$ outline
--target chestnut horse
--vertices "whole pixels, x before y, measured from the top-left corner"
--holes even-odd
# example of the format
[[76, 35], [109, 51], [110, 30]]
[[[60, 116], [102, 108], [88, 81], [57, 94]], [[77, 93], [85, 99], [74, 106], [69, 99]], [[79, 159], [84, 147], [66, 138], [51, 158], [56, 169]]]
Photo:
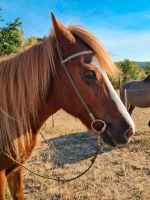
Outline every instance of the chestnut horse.
[[[76, 26], [71, 26], [67, 28], [58, 21], [52, 13], [52, 18], [54, 29], [49, 36], [41, 43], [37, 44], [14, 56], [1, 61], [0, 64], [0, 91], [1, 95], [0, 100], [0, 165], [0, 200], [5, 200], [5, 185], [7, 180], [13, 200], [24, 200], [23, 187], [22, 167], [15, 163], [4, 154], [6, 153], [23, 163], [28, 159], [36, 144], [37, 135], [41, 127], [47, 118], [62, 108], [67, 112], [80, 119], [90, 131], [92, 120], [99, 119], [106, 128], [101, 135], [105, 143], [114, 146], [128, 143], [130, 137], [134, 132], [134, 124], [126, 109], [113, 88], [107, 76], [117, 73], [116, 69], [108, 55], [101, 44], [93, 35], [83, 28]], [[69, 79], [67, 73], [71, 76], [71, 80]], [[63, 66], [66, 66], [65, 71]]]

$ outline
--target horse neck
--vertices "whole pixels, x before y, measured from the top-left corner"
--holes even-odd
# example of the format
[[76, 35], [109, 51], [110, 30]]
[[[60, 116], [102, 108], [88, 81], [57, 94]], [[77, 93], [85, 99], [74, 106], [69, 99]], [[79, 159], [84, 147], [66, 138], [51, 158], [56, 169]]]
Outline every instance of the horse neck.
[[[38, 110], [38, 114], [39, 112], [36, 124], [36, 125], [37, 126], [33, 125], [33, 133], [36, 133], [48, 118], [60, 109], [58, 94], [60, 93], [60, 89], [58, 86], [58, 78], [60, 74], [61, 73], [62, 73], [61, 67], [58, 61], [57, 49], [54, 46], [53, 41], [49, 36], [41, 45], [41, 47], [44, 46], [45, 48], [40, 48], [43, 50], [41, 51], [46, 50], [42, 53], [45, 55], [45, 53], [48, 58], [47, 60], [45, 59], [42, 64], [44, 63], [44, 65], [48, 66], [50, 62], [51, 66], [49, 66], [51, 70], [50, 72], [49, 70], [50, 76], [48, 86], [48, 90], [46, 95], [46, 100], [40, 105], [39, 106]], [[38, 46], [37, 47], [38, 49]]]
[[39, 111], [39, 116], [35, 132], [37, 132], [45, 122], [46, 120], [60, 109], [61, 109], [61, 105], [59, 104], [59, 100], [58, 95], [59, 97], [60, 90], [58, 86], [59, 85], [56, 79], [53, 76], [53, 79], [50, 84], [51, 85], [49, 90], [48, 93], [46, 100], [44, 104], [40, 106]]
[[46, 120], [60, 109], [55, 103], [55, 98], [52, 99], [48, 102], [41, 108], [38, 121], [37, 126], [37, 130], [44, 124]]

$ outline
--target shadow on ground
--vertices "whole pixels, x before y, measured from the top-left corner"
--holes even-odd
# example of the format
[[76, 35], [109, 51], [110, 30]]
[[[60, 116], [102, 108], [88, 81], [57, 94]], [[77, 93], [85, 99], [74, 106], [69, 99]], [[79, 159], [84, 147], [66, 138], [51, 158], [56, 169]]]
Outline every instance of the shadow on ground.
[[[61, 167], [62, 167], [66, 164], [73, 164], [80, 161], [85, 159], [88, 157], [92, 156], [95, 152], [95, 150], [97, 146], [97, 138], [88, 134], [89, 133], [83, 132], [79, 132], [81, 133], [74, 133], [57, 137], [47, 140], [51, 146], [51, 143], [55, 149], [59, 152], [65, 156], [62, 156], [57, 153], [51, 148], [47, 148], [44, 152], [45, 155], [48, 155], [48, 152], [51, 151], [51, 157], [52, 157], [51, 161], [52, 161], [54, 166]], [[104, 149], [102, 153], [108, 152], [114, 149], [114, 148], [106, 146], [104, 146]], [[45, 161], [47, 160], [47, 156], [45, 156], [45, 160], [42, 161]]]

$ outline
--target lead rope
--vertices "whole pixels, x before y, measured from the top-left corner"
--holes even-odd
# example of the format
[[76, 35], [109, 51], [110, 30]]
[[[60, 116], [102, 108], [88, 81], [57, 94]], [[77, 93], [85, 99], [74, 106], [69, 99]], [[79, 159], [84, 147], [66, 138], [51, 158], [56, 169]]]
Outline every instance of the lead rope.
[[[54, 144], [49, 143], [45, 137], [42, 133], [41, 131], [40, 133], [42, 137], [45, 142], [49, 147], [50, 148], [56, 153], [62, 157], [67, 159], [70, 160], [76, 161], [79, 159], [70, 157], [64, 155], [56, 149], [53, 145]], [[101, 151], [103, 150], [103, 143], [100, 137], [102, 136], [99, 136], [98, 138], [98, 142], [97, 147], [98, 145]], [[80, 159], [80, 161], [83, 160], [87, 159], [95, 155], [95, 153], [91, 154], [93, 155], [89, 155], [85, 157]]]
[[78, 175], [72, 178], [64, 179], [59, 178], [61, 177], [55, 178], [48, 176], [43, 175], [38, 173], [31, 170], [19, 161], [18, 161], [8, 154], [4, 152], [2, 153], [15, 163], [22, 167], [26, 170], [32, 174], [42, 178], [55, 181], [60, 182], [67, 182], [72, 181], [76, 179], [77, 179], [82, 176], [89, 171], [94, 164], [97, 157], [100, 152], [102, 153], [103, 147], [102, 148], [102, 143], [99, 143], [100, 139], [99, 137], [101, 137], [100, 134], [100, 132], [98, 138], [98, 143], [94, 154], [93, 155], [92, 154], [93, 158], [91, 158], [90, 162], [91, 162], [89, 166], [86, 168], [88, 169], [86, 169]]
[[[103, 150], [103, 143], [101, 139], [101, 133], [106, 130], [106, 125], [104, 121], [102, 120], [96, 119], [86, 103], [85, 102], [75, 84], [64, 63], [71, 59], [81, 55], [92, 53], [92, 51], [87, 51], [79, 52], [69, 57], [64, 60], [62, 60], [62, 56], [61, 51], [57, 45], [58, 54], [62, 65], [65, 71], [67, 76], [71, 83], [76, 93], [90, 117], [92, 122], [91, 121], [91, 126], [92, 130], [98, 133], [98, 140], [97, 147], [95, 151], [95, 153], [90, 156], [85, 157], [87, 158], [80, 159], [82, 160], [90, 157], [93, 156], [93, 157], [89, 166], [84, 172], [82, 172], [78, 175], [72, 178], [66, 179], [61, 179], [60, 177], [56, 178], [55, 178], [48, 176], [43, 175], [33, 171], [28, 168], [23, 164], [15, 159], [10, 155], [4, 152], [2, 153], [15, 163], [21, 166], [26, 170], [31, 173], [39, 177], [41, 177], [47, 179], [48, 179], [59, 182], [66, 182], [74, 180], [82, 176], [88, 171], [90, 170], [90, 169], [93, 165], [96, 159], [99, 152]], [[96, 123], [99, 122], [103, 124], [103, 126], [101, 130], [99, 131], [95, 130], [94, 125], [94, 123]], [[75, 160], [74, 158], [70, 158], [65, 156], [58, 151], [54, 148], [53, 149], [54, 151], [61, 156], [71, 160]], [[40, 133], [41, 135], [50, 148], [51, 147], [52, 147], [41, 132]]]

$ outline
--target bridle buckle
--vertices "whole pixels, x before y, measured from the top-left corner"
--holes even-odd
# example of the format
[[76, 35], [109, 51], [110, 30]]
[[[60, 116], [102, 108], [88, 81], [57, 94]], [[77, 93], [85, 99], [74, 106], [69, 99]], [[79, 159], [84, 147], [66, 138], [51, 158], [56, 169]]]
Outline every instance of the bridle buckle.
[[[101, 135], [101, 133], [102, 133], [106, 130], [106, 126], [107, 127], [105, 122], [104, 121], [99, 119], [96, 119], [92, 121], [91, 124], [91, 128], [94, 132], [98, 133], [98, 139], [97, 148], [99, 151], [103, 151], [103, 147], [104, 143], [103, 145], [103, 139]], [[100, 123], [100, 127], [99, 125]]]
[[[101, 133], [105, 131], [107, 126], [106, 125], [106, 124], [103, 120], [97, 119], [93, 120], [91, 123], [91, 127], [94, 132], [98, 133], [102, 134]], [[99, 125], [100, 123], [100, 127]]]

